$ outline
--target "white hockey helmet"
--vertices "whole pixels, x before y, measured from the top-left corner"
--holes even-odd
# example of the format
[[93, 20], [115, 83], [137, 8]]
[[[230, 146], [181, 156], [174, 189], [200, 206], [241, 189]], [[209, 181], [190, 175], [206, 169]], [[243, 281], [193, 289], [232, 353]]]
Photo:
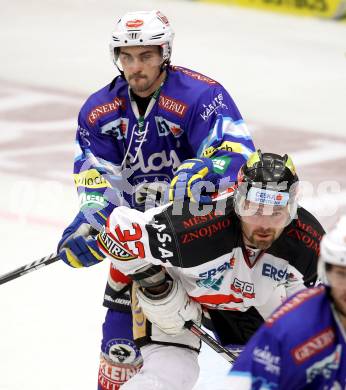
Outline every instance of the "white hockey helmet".
[[137, 46], [154, 45], [161, 46], [163, 62], [169, 62], [171, 56], [173, 40], [175, 35], [166, 16], [164, 16], [159, 10], [153, 10], [151, 11], [145, 11], [129, 12], [119, 19], [113, 32], [110, 45], [111, 57], [116, 66], [120, 47], [131, 46]]
[[328, 264], [346, 267], [346, 214], [340, 218], [340, 219], [334, 229], [324, 235], [321, 241], [319, 263], [318, 268], [318, 272], [320, 280], [326, 285], [330, 285], [326, 272], [326, 265]]

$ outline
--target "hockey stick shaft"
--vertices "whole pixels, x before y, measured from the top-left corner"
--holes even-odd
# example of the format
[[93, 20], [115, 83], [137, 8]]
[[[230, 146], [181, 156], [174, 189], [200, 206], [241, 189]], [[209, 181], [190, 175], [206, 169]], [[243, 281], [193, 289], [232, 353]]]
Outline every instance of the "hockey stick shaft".
[[0, 277], [0, 285], [22, 276], [28, 273], [36, 270], [60, 260], [60, 257], [55, 253], [49, 255], [38, 260], [21, 267], [14, 270], [1, 276]]
[[225, 359], [230, 363], [234, 363], [237, 357], [238, 356], [234, 354], [230, 351], [225, 348], [199, 326], [192, 321], [188, 321], [185, 326], [194, 334], [218, 353]]

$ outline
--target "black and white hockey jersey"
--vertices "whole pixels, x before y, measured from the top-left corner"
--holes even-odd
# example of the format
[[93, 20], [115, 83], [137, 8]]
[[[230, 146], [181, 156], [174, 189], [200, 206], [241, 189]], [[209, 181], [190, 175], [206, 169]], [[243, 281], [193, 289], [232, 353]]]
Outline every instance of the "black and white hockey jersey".
[[189, 295], [204, 306], [211, 309], [238, 311], [245, 312], [251, 307], [261, 307], [269, 301], [278, 287], [282, 285], [288, 297], [302, 288], [314, 285], [317, 275], [317, 261], [319, 253], [319, 243], [324, 231], [318, 221], [304, 208], [298, 208], [297, 217], [284, 229], [282, 233], [269, 249], [255, 253], [244, 245], [239, 219], [234, 210], [232, 196], [225, 201], [224, 211], [220, 212], [220, 204], [215, 202], [209, 211], [196, 215], [196, 210], [191, 210], [191, 204], [185, 203], [180, 210], [173, 204], [151, 209], [143, 213], [136, 210], [123, 207], [116, 208], [108, 219], [106, 228], [99, 234], [99, 246], [118, 270], [128, 275], [133, 274], [148, 263], [162, 265], [172, 277], [176, 277], [180, 279]]

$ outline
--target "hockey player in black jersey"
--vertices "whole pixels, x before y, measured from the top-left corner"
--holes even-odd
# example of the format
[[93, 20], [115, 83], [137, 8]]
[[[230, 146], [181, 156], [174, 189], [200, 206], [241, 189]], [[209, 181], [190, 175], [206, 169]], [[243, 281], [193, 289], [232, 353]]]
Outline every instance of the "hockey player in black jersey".
[[[107, 227], [99, 236], [99, 246], [103, 254], [113, 261], [117, 268], [137, 281], [133, 293], [134, 325], [134, 335], [144, 357], [144, 365], [142, 371], [123, 386], [124, 390], [141, 388], [141, 390], [152, 388], [148, 376], [165, 389], [191, 389], [198, 378], [197, 354], [200, 346], [199, 339], [184, 328], [185, 321], [192, 320], [208, 324], [223, 345], [245, 344], [266, 318], [285, 298], [302, 289], [313, 285], [316, 281], [319, 246], [324, 230], [316, 219], [306, 210], [297, 204], [298, 178], [291, 157], [256, 151], [239, 171], [237, 186], [233, 194], [215, 199], [209, 209], [198, 213], [198, 207], [188, 202], [182, 205], [181, 213], [177, 215], [177, 204], [166, 205], [143, 213], [123, 207], [117, 208], [108, 219]], [[163, 368], [158, 372], [157, 365]]]

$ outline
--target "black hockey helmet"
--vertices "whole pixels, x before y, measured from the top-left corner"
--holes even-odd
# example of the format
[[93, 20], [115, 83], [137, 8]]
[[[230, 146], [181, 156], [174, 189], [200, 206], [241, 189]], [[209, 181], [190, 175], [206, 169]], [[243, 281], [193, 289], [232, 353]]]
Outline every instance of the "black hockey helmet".
[[261, 150], [258, 150], [250, 156], [248, 160], [240, 169], [238, 173], [237, 184], [234, 197], [236, 203], [246, 200], [260, 204], [275, 206], [285, 206], [296, 202], [297, 186], [299, 180], [292, 159], [286, 154], [282, 156], [272, 153], [262, 153]]

